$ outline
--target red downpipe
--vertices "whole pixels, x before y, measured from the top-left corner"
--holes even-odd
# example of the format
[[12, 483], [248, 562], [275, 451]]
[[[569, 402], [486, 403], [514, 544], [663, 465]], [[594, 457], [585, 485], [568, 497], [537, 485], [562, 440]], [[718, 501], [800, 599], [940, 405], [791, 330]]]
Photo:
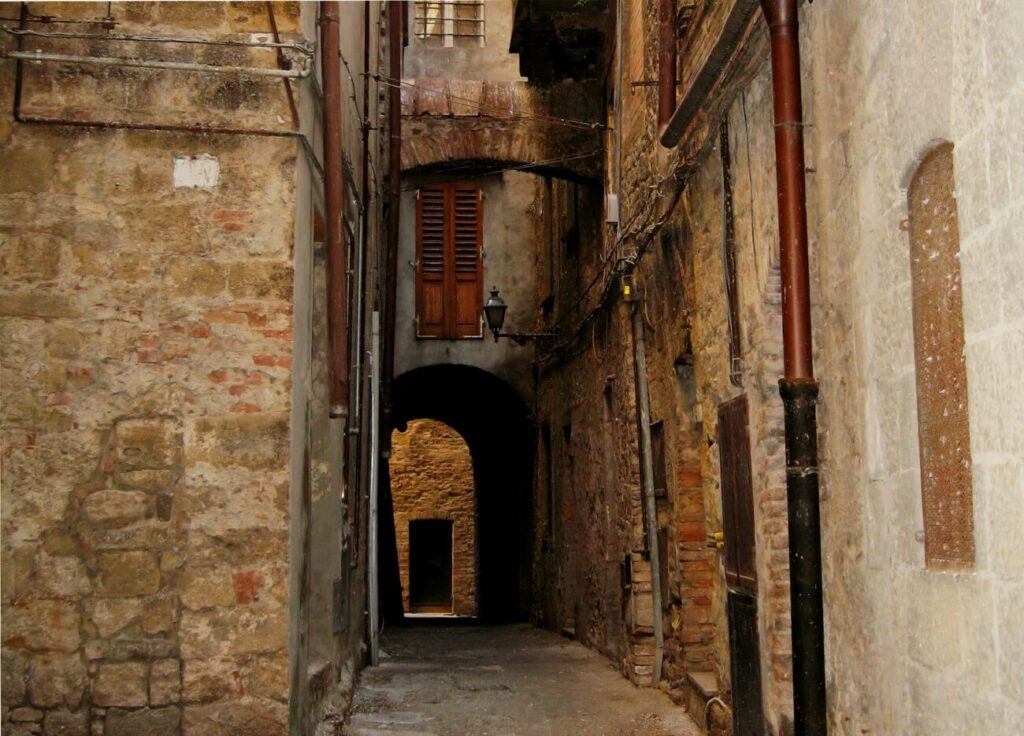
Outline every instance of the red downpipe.
[[676, 0], [660, 0], [659, 9], [659, 26], [658, 129], [659, 137], [663, 135], [675, 110], [676, 100], [677, 50], [676, 11]]
[[321, 61], [324, 101], [324, 149], [327, 258], [328, 320], [330, 353], [330, 410], [330, 417], [344, 417], [348, 411], [348, 355], [346, 287], [346, 260], [342, 226], [343, 194], [342, 144], [341, 135], [341, 76], [339, 16], [338, 2], [328, 1], [321, 4]]
[[784, 370], [788, 380], [814, 380], [812, 357], [804, 151], [797, 9], [797, 0], [762, 0], [762, 7], [770, 28], [773, 81], [780, 237], [780, 254], [783, 295]]
[[399, 0], [390, 0], [388, 19], [389, 57], [389, 76], [392, 81], [389, 91], [389, 164], [388, 235], [386, 258], [385, 303], [385, 316], [382, 369], [385, 414], [390, 419], [391, 409], [391, 390], [394, 371], [397, 291], [398, 249], [400, 217], [401, 177], [401, 92], [399, 85], [402, 75], [403, 35], [403, 21], [405, 4]]

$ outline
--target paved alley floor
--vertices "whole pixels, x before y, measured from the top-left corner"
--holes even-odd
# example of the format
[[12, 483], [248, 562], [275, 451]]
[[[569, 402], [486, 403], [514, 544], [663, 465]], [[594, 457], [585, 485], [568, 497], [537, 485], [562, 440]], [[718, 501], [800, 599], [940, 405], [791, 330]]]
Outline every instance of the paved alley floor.
[[636, 688], [619, 674], [607, 659], [577, 643], [528, 625], [480, 626], [420, 623], [384, 632], [380, 665], [364, 670], [353, 703], [351, 720], [342, 733], [353, 736], [697, 736], [701, 733], [683, 709], [657, 690]]

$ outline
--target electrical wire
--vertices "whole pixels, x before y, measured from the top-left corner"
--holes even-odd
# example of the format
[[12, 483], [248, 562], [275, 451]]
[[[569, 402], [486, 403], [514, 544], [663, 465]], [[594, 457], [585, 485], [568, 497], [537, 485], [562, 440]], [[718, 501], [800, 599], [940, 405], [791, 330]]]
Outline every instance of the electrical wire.
[[[655, 221], [626, 234], [620, 238], [621, 243], [643, 234], [630, 256], [617, 259], [611, 270], [606, 273], [600, 271], [594, 282], [601, 281], [600, 275], [604, 273], [603, 286], [601, 294], [596, 303], [578, 322], [567, 338], [549, 349], [534, 362], [540, 364], [549, 362], [557, 358], [570, 359], [577, 356], [565, 356], [565, 352], [611, 301], [615, 285], [619, 277], [632, 272], [635, 268], [658, 232], [665, 226], [673, 214], [683, 191], [686, 179], [684, 173], [693, 165], [687, 160], [676, 166], [672, 174], [664, 178], [657, 186], [659, 190], [668, 183], [676, 182], [670, 193], [670, 201], [661, 216]], [[605, 263], [610, 262], [610, 258], [606, 258]], [[639, 218], [638, 214], [631, 222]]]
[[[361, 122], [361, 127], [369, 127], [369, 123], [368, 110], [361, 112], [357, 97], [357, 89], [355, 79], [348, 62], [343, 53], [339, 52], [339, 56], [350, 80], [350, 84], [352, 88], [352, 93], [351, 98], [357, 117]], [[370, 164], [371, 175], [373, 180], [374, 190], [381, 186], [381, 181], [374, 166], [372, 157], [368, 157], [367, 160]], [[367, 72], [363, 72], [362, 75], [375, 77]]]

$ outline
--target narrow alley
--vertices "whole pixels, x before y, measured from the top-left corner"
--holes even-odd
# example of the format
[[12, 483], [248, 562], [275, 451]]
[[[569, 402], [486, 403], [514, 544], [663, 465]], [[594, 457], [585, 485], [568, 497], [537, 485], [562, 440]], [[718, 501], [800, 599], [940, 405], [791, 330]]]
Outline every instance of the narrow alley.
[[1024, 0], [346, 0], [62, 2], [0, 0], [0, 728], [5, 736], [1022, 736], [1024, 723]]
[[354, 697], [351, 720], [344, 733], [349, 736], [698, 736], [702, 732], [684, 711], [674, 705], [664, 693], [630, 686], [601, 655], [558, 635], [523, 624], [485, 626], [438, 622], [414, 624], [383, 634], [381, 664], [365, 669]]

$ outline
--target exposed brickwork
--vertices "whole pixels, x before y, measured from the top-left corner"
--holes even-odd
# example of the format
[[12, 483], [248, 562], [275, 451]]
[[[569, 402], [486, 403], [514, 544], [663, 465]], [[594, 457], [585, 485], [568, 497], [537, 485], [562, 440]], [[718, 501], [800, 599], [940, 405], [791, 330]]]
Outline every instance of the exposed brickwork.
[[475, 492], [472, 461], [468, 447], [461, 436], [445, 424], [431, 420], [413, 420], [406, 431], [394, 433], [390, 465], [398, 554], [405, 610], [409, 612], [409, 522], [418, 519], [447, 519], [453, 522], [452, 567], [453, 614], [471, 616], [477, 613], [476, 588], [476, 557]]

